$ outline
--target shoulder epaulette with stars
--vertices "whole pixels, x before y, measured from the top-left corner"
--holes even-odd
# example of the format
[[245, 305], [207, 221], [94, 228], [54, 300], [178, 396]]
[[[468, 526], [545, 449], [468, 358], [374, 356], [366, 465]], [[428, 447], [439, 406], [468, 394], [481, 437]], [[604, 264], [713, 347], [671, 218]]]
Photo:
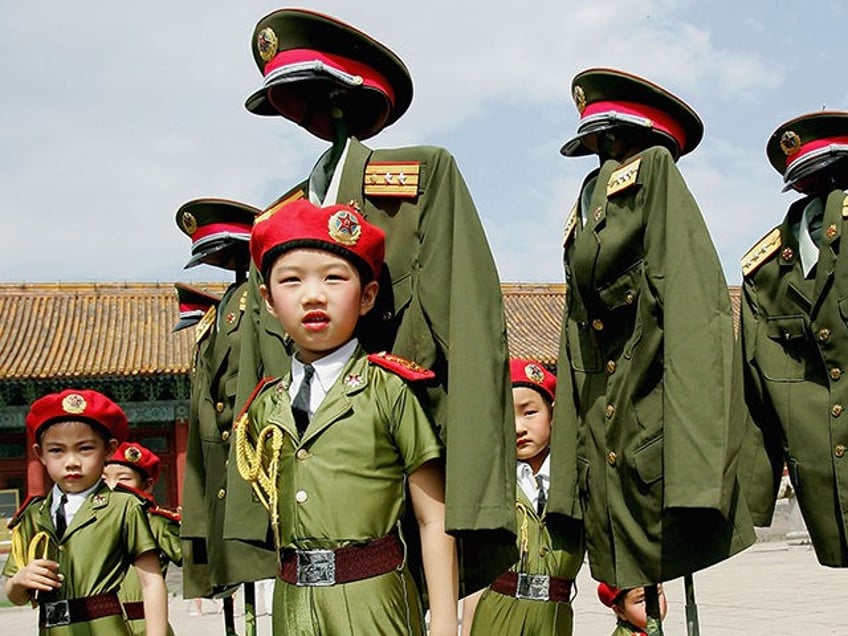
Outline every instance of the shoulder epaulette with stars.
[[416, 161], [409, 161], [405, 162], [371, 162], [366, 166], [363, 178], [364, 194], [370, 196], [412, 198], [418, 196], [418, 190], [420, 170], [420, 163]]
[[368, 357], [369, 362], [388, 370], [391, 371], [409, 381], [419, 381], [430, 380], [436, 377], [434, 372], [414, 362], [393, 354], [384, 351], [379, 353], [371, 354]]
[[746, 277], [754, 272], [763, 264], [775, 253], [777, 252], [781, 244], [781, 235], [780, 228], [774, 228], [749, 250], [741, 260], [741, 265], [743, 277]]
[[44, 500], [46, 497], [42, 495], [29, 495], [10, 519], [7, 524], [8, 528], [11, 529], [19, 524], [26, 510], [33, 504]]
[[246, 288], [240, 296], [239, 305], [239, 310], [242, 314], [246, 311], [248, 295], [248, 291]]
[[195, 327], [195, 343], [199, 343], [205, 336], [214, 324], [217, 311], [216, 306], [211, 306], [206, 312]]
[[843, 199], [842, 210], [842, 218], [844, 219], [848, 218], [848, 195], [845, 195], [847, 196]]
[[176, 523], [180, 523], [181, 519], [180, 515], [176, 512], [160, 507], [157, 505], [149, 510], [149, 513], [165, 518], [171, 521]]
[[565, 246], [573, 233], [577, 223], [578, 207], [578, 201], [575, 201], [567, 218], [564, 225], [562, 245]]
[[235, 422], [240, 421], [247, 412], [250, 406], [262, 390], [270, 384], [279, 380], [279, 378], [271, 377], [265, 377], [259, 381], [246, 401], [239, 414], [235, 419]]
[[641, 156], [620, 167], [612, 172], [607, 183], [606, 192], [607, 197], [620, 193], [635, 185], [642, 159]]

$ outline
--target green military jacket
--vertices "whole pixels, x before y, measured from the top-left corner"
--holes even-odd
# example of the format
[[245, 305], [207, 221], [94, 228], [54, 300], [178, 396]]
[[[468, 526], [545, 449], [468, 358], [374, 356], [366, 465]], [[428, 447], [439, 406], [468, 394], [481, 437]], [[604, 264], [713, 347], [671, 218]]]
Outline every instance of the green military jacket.
[[[58, 572], [65, 576], [62, 586], [49, 594], [41, 595], [42, 600], [53, 601], [85, 597], [118, 591], [122, 580], [134, 561], [144, 553], [158, 548], [145, 511], [146, 502], [142, 498], [127, 491], [111, 491], [102, 480], [74, 516], [61, 540], [57, 540], [51, 514], [52, 492], [43, 498], [35, 498], [15, 516], [9, 526], [26, 551], [38, 533], [46, 533], [48, 540], [46, 557], [59, 563]], [[108, 636], [129, 633], [122, 616], [114, 615], [71, 625], [40, 629], [39, 633], [45, 636]], [[3, 570], [3, 575], [12, 576], [25, 565], [10, 555]], [[42, 556], [40, 549], [36, 555]]]
[[[463, 579], [469, 582], [468, 593], [485, 585], [514, 562], [514, 422], [503, 304], [498, 275], [477, 211], [453, 157], [443, 148], [424, 146], [374, 151], [352, 138], [342, 170], [337, 202], [357, 205], [367, 220], [386, 231], [386, 253], [381, 290], [375, 309], [362, 322], [357, 336], [368, 351], [389, 350], [433, 370], [440, 380], [421, 397], [438, 425], [447, 450], [446, 528], [460, 536], [470, 531], [472, 535], [462, 545]], [[251, 334], [243, 338], [237, 403], [244, 404], [260, 377], [281, 375], [288, 370], [288, 355], [279, 322], [268, 315], [258, 292], [259, 277], [254, 272], [248, 298]], [[257, 522], [263, 510], [245, 491], [236, 498], [232, 460], [225, 536], [261, 541], [267, 528]], [[306, 195], [305, 183], [284, 196], [277, 205]]]
[[[553, 576], [574, 580], [583, 562], [584, 546], [581, 524], [572, 521], [552, 520], [537, 515], [532, 503], [521, 488], [517, 487], [516, 513], [517, 517], [519, 560], [509, 569], [518, 573]], [[483, 594], [474, 613], [472, 628], [472, 635], [489, 636], [493, 634], [523, 634], [565, 636], [572, 634], [573, 626], [573, 611], [571, 603], [548, 602], [510, 597], [488, 589]]]
[[191, 387], [191, 401], [182, 512], [183, 524], [181, 535], [184, 541], [185, 558], [183, 584], [184, 594], [188, 597], [209, 596], [214, 592], [231, 585], [273, 577], [275, 573], [274, 554], [263, 547], [234, 541], [225, 541], [223, 537], [225, 502], [227, 495], [227, 466], [234, 415], [241, 336], [246, 303], [246, 281], [229, 287], [218, 305], [210, 325], [198, 324], [200, 338]]
[[703, 219], [668, 150], [652, 146], [623, 165], [611, 160], [587, 178], [581, 198], [566, 226], [564, 253], [567, 287], [552, 438], [552, 485], [548, 511], [584, 518], [592, 577], [625, 589], [675, 578], [716, 563], [754, 543], [755, 537], [748, 509], [741, 499], [737, 473], [738, 456], [746, 430], [740, 364], [734, 340], [730, 301], [721, 267]]
[[[426, 462], [443, 457], [443, 449], [435, 427], [407, 383], [396, 374], [369, 362], [363, 350], [358, 347], [314, 414], [302, 437], [297, 433], [288, 392], [289, 378], [269, 384], [250, 405], [246, 425], [238, 424], [237, 437], [247, 434], [253, 446], [259, 438], [267, 441], [261, 447], [263, 469], [270, 475], [277, 488], [263, 495], [278, 515], [274, 540], [279, 548], [332, 549], [380, 538], [395, 530], [407, 506], [406, 478]], [[410, 572], [407, 567], [377, 577], [330, 587], [301, 587], [278, 581], [273, 615], [274, 633], [335, 634], [423, 633], [422, 608]], [[268, 436], [259, 434], [269, 426], [280, 437], [279, 453], [273, 453]], [[411, 618], [419, 624], [416, 629], [405, 630]], [[278, 461], [276, 476], [270, 465]]]
[[751, 416], [762, 433], [772, 472], [759, 490], [762, 506], [768, 510], [766, 526], [770, 520], [781, 473], [785, 463], [819, 562], [826, 566], [848, 567], [848, 456], [848, 417], [842, 405], [848, 405], [848, 384], [840, 377], [848, 362], [848, 259], [840, 255], [848, 226], [848, 201], [844, 192], [836, 189], [826, 196], [822, 237], [815, 271], [810, 279], [804, 279], [797, 238], [803, 212], [809, 197], [792, 203], [781, 225], [775, 228], [743, 258], [742, 340], [745, 354], [745, 383]]

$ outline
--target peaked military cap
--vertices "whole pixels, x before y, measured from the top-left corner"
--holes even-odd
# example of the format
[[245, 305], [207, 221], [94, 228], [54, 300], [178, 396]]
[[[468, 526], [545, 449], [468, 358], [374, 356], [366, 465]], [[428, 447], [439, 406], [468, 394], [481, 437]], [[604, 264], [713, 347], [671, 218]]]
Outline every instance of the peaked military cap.
[[841, 158], [848, 156], [848, 112], [834, 111], [820, 111], [799, 116], [780, 125], [772, 134], [767, 142], [766, 151], [770, 163], [784, 178], [786, 185], [784, 191], [792, 187], [794, 183]]
[[119, 464], [127, 466], [137, 471], [144, 479], [151, 478], [155, 483], [158, 479], [160, 471], [160, 458], [152, 451], [136, 442], [123, 442], [118, 447], [110, 459], [106, 461], [106, 464]]
[[[252, 49], [255, 62], [265, 78], [262, 86], [247, 98], [245, 105], [248, 110], [259, 115], [283, 115], [325, 141], [333, 138], [332, 106], [341, 105], [350, 133], [360, 139], [371, 137], [398, 119], [408, 108], [411, 102], [413, 90], [410, 74], [401, 59], [384, 45], [354, 27], [332, 17], [308, 10], [288, 8], [275, 11], [261, 19], [253, 30]], [[341, 90], [344, 96], [342, 104], [336, 104], [330, 99]]]
[[46, 395], [33, 402], [25, 418], [26, 427], [33, 439], [37, 440], [40, 432], [47, 426], [63, 421], [84, 421], [103, 428], [118, 442], [124, 442], [130, 430], [128, 420], [124, 412], [117, 404], [101, 393], [93, 390], [79, 389], [67, 389], [60, 392]]
[[699, 144], [703, 136], [703, 123], [695, 111], [679, 98], [660, 86], [638, 76], [614, 69], [592, 68], [577, 74], [572, 81], [572, 95], [580, 117], [577, 135], [562, 146], [561, 153], [567, 156], [581, 156], [594, 153], [583, 143], [587, 136], [623, 125], [643, 127], [671, 141], [678, 150], [675, 156], [681, 156], [690, 152]]
[[184, 268], [188, 268], [204, 263], [226, 269], [236, 269], [235, 263], [249, 262], [248, 244], [253, 222], [259, 210], [243, 203], [224, 199], [208, 198], [201, 198], [187, 202], [180, 207], [176, 214], [176, 222], [179, 227], [192, 241], [191, 252], [192, 256]]
[[198, 323], [202, 317], [212, 306], [216, 306], [220, 302], [220, 298], [182, 283], [175, 283], [175, 288], [178, 299], [179, 307], [179, 320], [173, 328], [171, 332], [176, 332], [194, 325]]

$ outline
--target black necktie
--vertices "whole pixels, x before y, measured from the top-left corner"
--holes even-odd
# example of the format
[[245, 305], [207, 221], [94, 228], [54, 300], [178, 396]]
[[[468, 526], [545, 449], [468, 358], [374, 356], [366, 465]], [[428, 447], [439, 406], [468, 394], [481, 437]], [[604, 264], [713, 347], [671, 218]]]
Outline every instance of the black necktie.
[[541, 475], [537, 474], [535, 477], [537, 484], [538, 488], [537, 505], [537, 513], [539, 517], [542, 517], [546, 503], [546, 496]]
[[55, 526], [57, 538], [61, 540], [67, 528], [67, 524], [65, 510], [65, 505], [67, 502], [67, 495], [63, 493], [60, 499], [60, 502], [56, 512]]
[[304, 367], [304, 375], [298, 391], [292, 403], [292, 410], [299, 435], [302, 435], [308, 426], [309, 420], [310, 396], [310, 386], [312, 377], [314, 373], [314, 367], [308, 363]]

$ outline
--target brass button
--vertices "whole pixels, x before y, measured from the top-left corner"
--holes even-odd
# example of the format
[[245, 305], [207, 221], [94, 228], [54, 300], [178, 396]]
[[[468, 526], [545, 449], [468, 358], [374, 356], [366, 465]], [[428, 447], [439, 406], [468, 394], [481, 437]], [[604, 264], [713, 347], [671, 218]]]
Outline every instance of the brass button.
[[224, 499], [226, 494], [226, 493], [225, 489], [221, 488], [217, 493], [217, 498], [220, 499]]
[[828, 340], [831, 334], [830, 330], [826, 328], [822, 328], [818, 333], [818, 337], [819, 341], [824, 342]]
[[549, 551], [547, 547], [546, 546], [542, 546], [539, 551], [540, 558], [541, 557], [546, 557]]
[[300, 448], [296, 453], [296, 458], [299, 460], [304, 460], [309, 457], [309, 453], [306, 449]]
[[221, 439], [225, 442], [229, 440], [230, 436], [230, 431], [228, 430], [224, 430], [221, 434]]
[[62, 552], [64, 551], [64, 545], [59, 545], [58, 548], [59, 551]]
[[591, 323], [593, 328], [597, 331], [601, 331], [604, 329], [604, 325], [602, 321], [602, 320], [596, 318]]
[[610, 419], [614, 416], [615, 412], [615, 408], [613, 404], [608, 404], [605, 410], [605, 414], [608, 419]]
[[625, 297], [625, 303], [629, 305], [634, 303], [635, 298], [634, 294], [632, 291], [628, 291]]
[[223, 412], [225, 407], [223, 402], [217, 402], [215, 406], [215, 409], [217, 413], [221, 413]]
[[845, 455], [846, 449], [845, 445], [839, 444], [835, 446], [834, 451], [834, 456], [838, 458], [842, 458]]
[[295, 494], [295, 498], [298, 503], [303, 503], [307, 501], [308, 499], [308, 494], [303, 490], [298, 490]]
[[830, 376], [832, 380], [838, 380], [841, 376], [842, 372], [840, 368], [836, 367], [830, 369]]
[[617, 462], [617, 454], [613, 451], [609, 451], [607, 458], [610, 466], [615, 466]]
[[831, 409], [831, 413], [833, 417], [837, 417], [843, 412], [844, 408], [841, 404], [834, 404]]
[[228, 467], [229, 463], [229, 459], [226, 459], [224, 464], [225, 468]]
[[617, 366], [615, 361], [611, 360], [609, 360], [606, 364], [606, 369], [609, 374], [613, 374], [615, 371]]

